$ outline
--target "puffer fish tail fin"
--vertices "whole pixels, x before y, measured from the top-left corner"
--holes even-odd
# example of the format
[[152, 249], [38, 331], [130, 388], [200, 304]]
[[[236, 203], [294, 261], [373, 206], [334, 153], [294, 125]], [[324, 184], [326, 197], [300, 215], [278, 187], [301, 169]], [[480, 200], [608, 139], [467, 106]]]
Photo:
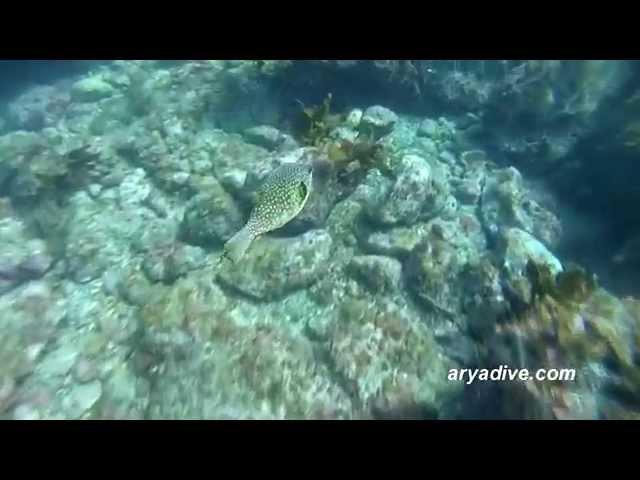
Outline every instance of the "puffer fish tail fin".
[[238, 231], [232, 238], [228, 240], [224, 247], [224, 251], [223, 256], [231, 260], [232, 262], [237, 263], [246, 252], [250, 246], [254, 238], [250, 230], [246, 226]]

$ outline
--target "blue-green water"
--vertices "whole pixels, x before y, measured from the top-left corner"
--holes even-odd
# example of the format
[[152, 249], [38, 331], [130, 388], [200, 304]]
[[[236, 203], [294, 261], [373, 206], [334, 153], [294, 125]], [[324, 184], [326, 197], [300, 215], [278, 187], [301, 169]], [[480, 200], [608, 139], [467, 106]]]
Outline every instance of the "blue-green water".
[[0, 157], [0, 419], [631, 419], [640, 416], [640, 225], [638, 176], [640, 148], [640, 72], [635, 61], [248, 61], [1, 62]]

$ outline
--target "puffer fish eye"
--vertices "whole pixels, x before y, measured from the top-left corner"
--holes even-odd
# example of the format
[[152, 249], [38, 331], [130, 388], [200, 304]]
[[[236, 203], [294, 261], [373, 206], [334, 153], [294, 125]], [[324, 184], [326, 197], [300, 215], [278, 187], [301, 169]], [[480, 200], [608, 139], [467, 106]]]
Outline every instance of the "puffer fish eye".
[[307, 187], [305, 183], [304, 182], [300, 182], [299, 187], [298, 185], [300, 196], [301, 198], [305, 198], [307, 193]]

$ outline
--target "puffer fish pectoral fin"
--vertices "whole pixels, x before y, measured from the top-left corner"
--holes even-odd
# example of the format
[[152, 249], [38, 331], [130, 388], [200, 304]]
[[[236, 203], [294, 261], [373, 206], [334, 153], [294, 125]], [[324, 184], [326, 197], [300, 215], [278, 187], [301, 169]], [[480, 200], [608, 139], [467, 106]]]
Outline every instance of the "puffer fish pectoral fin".
[[246, 252], [251, 244], [254, 238], [250, 231], [247, 227], [244, 227], [235, 234], [232, 238], [228, 240], [224, 247], [224, 251], [222, 258], [230, 259], [232, 262], [237, 263]]

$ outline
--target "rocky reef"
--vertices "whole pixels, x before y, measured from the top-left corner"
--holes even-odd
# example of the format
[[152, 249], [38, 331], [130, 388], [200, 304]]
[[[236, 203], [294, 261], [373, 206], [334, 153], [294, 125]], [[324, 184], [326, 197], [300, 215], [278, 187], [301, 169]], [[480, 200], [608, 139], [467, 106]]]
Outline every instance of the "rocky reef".
[[[114, 61], [61, 85], [37, 88], [16, 98], [4, 114], [0, 151], [0, 419], [182, 419], [189, 418], [298, 419], [404, 419], [475, 418], [484, 414], [498, 418], [638, 418], [640, 411], [640, 305], [637, 299], [616, 297], [587, 270], [564, 260], [558, 251], [566, 232], [552, 195], [539, 190], [529, 176], [559, 162], [560, 152], [541, 154], [530, 144], [504, 158], [514, 137], [525, 142], [500, 104], [515, 105], [510, 114], [531, 119], [534, 135], [541, 135], [561, 114], [581, 117], [581, 135], [591, 129], [595, 113], [626, 74], [624, 65], [605, 71], [597, 61], [578, 66], [571, 62], [476, 62], [472, 64], [426, 62]], [[223, 244], [245, 224], [261, 183], [272, 169], [291, 161], [312, 164], [315, 179], [309, 200], [296, 219], [278, 230], [256, 239], [239, 265], [221, 260]], [[516, 368], [577, 369], [573, 382], [510, 382], [470, 385], [447, 378], [453, 368], [487, 368], [504, 363]], [[391, 86], [399, 88], [393, 102], [378, 94]], [[567, 80], [581, 85], [576, 99], [565, 89]], [[499, 131], [502, 137], [480, 142], [485, 129]], [[352, 87], [366, 78], [371, 90], [365, 95]], [[533, 159], [547, 166], [531, 168]]]

